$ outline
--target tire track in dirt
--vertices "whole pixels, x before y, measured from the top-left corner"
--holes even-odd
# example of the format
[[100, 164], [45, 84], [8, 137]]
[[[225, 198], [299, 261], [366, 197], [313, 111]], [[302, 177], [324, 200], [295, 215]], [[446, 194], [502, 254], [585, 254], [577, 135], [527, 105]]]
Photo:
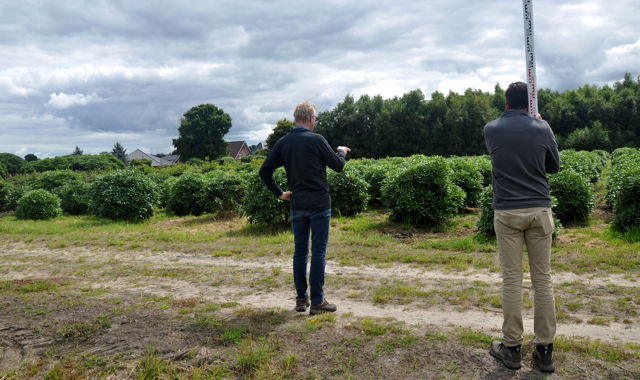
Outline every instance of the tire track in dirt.
[[[236, 302], [249, 307], [272, 308], [288, 308], [293, 306], [293, 284], [290, 291], [279, 289], [264, 291], [256, 291], [249, 287], [229, 286], [222, 284], [215, 287], [196, 281], [160, 278], [148, 278], [145, 285], [131, 282], [125, 278], [101, 282], [98, 278], [87, 281], [84, 285], [95, 288], [105, 287], [129, 296], [138, 296], [144, 293], [177, 298], [198, 298], [214, 302]], [[417, 329], [428, 326], [439, 328], [463, 327], [498, 334], [503, 319], [500, 312], [474, 310], [458, 311], [446, 307], [425, 309], [415, 305], [380, 305], [333, 295], [340, 289], [328, 289], [328, 298], [339, 305], [339, 314], [350, 313], [357, 317], [390, 317], [405, 322]], [[84, 250], [65, 250], [19, 251], [10, 251], [23, 257], [34, 256], [54, 257], [58, 259], [68, 258], [76, 263], [81, 256], [84, 263], [91, 262], [95, 263], [116, 260], [126, 263], [153, 263], [157, 266], [168, 265], [214, 266], [248, 270], [255, 269], [268, 270], [275, 267], [286, 273], [292, 269], [290, 259], [250, 260], [239, 260], [227, 257], [217, 257], [171, 252], [154, 253], [134, 252], [111, 252]], [[486, 271], [448, 272], [421, 269], [415, 265], [395, 264], [381, 268], [369, 265], [358, 267], [342, 266], [329, 261], [326, 272], [331, 275], [354, 275], [379, 279], [393, 279], [404, 280], [419, 279], [423, 281], [434, 280], [482, 281], [497, 284], [501, 282], [500, 274]], [[613, 322], [608, 326], [597, 326], [585, 324], [558, 324], [558, 335], [581, 336], [607, 341], [640, 343], [640, 328]], [[567, 273], [553, 274], [554, 283], [578, 281], [589, 285], [604, 286], [611, 284], [619, 286], [636, 287], [640, 285], [619, 275], [605, 274], [590, 277]], [[531, 332], [533, 319], [530, 311], [523, 311], [526, 332]], [[9, 273], [10, 277], [18, 277], [20, 273]], [[8, 252], [0, 252], [0, 257]]]

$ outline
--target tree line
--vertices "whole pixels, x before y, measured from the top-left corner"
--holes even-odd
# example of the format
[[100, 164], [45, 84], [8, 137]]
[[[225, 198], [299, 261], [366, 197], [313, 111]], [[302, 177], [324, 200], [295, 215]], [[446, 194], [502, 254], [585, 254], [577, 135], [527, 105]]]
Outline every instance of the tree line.
[[[384, 99], [380, 96], [363, 95], [357, 99], [349, 94], [333, 108], [319, 113], [316, 131], [324, 136], [332, 146], [345, 145], [352, 149], [352, 158], [379, 158], [391, 156], [406, 156], [414, 154], [437, 155], [471, 155], [486, 154], [483, 132], [484, 125], [504, 112], [504, 90], [497, 84], [493, 93], [469, 89], [462, 94], [451, 92], [446, 96], [438, 91], [433, 93], [428, 101], [421, 90], [413, 90], [399, 97]], [[640, 145], [640, 77], [634, 79], [628, 72], [622, 80], [616, 82], [611, 86], [586, 85], [578, 89], [561, 92], [545, 89], [539, 90], [539, 109], [554, 131], [561, 147], [582, 150], [604, 149], [610, 151], [619, 147]], [[283, 120], [273, 133], [282, 134]]]

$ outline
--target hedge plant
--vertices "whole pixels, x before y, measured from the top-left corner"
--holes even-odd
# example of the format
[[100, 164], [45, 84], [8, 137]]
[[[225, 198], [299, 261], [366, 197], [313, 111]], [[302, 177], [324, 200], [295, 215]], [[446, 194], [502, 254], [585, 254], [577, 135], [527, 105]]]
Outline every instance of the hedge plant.
[[91, 196], [91, 185], [83, 182], [72, 182], [74, 183], [69, 183], [59, 188], [58, 192], [61, 202], [61, 207], [64, 212], [74, 215], [83, 215], [88, 213]]
[[71, 170], [56, 170], [52, 171], [47, 171], [37, 174], [33, 181], [33, 187], [37, 189], [44, 189], [58, 195], [58, 190], [67, 184], [81, 182], [82, 178], [79, 174]]
[[247, 181], [248, 179], [246, 175], [220, 172], [210, 172], [205, 175], [203, 200], [204, 202], [205, 211], [216, 214], [221, 213], [240, 213], [242, 202], [247, 191]]
[[327, 180], [331, 193], [331, 198], [332, 214], [338, 216], [353, 216], [365, 210], [369, 197], [368, 191], [369, 185], [361, 176], [361, 173], [357, 170], [346, 167], [341, 173], [328, 169]]
[[478, 233], [484, 236], [491, 237], [495, 237], [494, 220], [494, 211], [492, 207], [493, 195], [492, 186], [490, 185], [483, 190], [479, 199], [479, 207], [481, 208], [481, 212], [480, 217], [476, 225]]
[[201, 173], [185, 172], [175, 182], [171, 187], [169, 198], [167, 202], [167, 210], [180, 216], [189, 215], [200, 215], [207, 211], [204, 203], [205, 187], [205, 182], [204, 177]]
[[614, 207], [614, 213], [613, 226], [615, 229], [623, 232], [635, 227], [640, 227], [640, 164], [637, 163], [637, 169], [626, 171], [624, 178], [621, 179], [615, 200]]
[[6, 179], [8, 177], [9, 173], [7, 168], [4, 164], [0, 162], [0, 180]]
[[464, 190], [466, 194], [464, 207], [476, 207], [478, 204], [480, 196], [484, 188], [483, 183], [484, 179], [479, 167], [475, 162], [464, 157], [454, 157], [449, 159], [449, 164], [452, 169], [452, 179], [454, 183]]
[[[243, 213], [248, 219], [250, 224], [265, 225], [286, 225], [289, 221], [289, 202], [279, 200], [264, 184], [256, 171], [254, 174], [249, 177], [247, 191], [242, 207]], [[274, 178], [283, 191], [287, 191], [287, 178], [284, 169], [280, 168], [274, 172]]]
[[571, 222], [584, 221], [588, 219], [594, 204], [590, 185], [586, 179], [578, 173], [571, 169], [565, 169], [555, 174], [549, 175], [550, 194], [557, 199], [557, 205], [555, 211], [558, 218], [564, 223]]
[[382, 196], [384, 204], [392, 210], [392, 219], [417, 225], [441, 225], [447, 222], [464, 204], [465, 194], [461, 188], [453, 183], [451, 170], [445, 158], [438, 156], [420, 158], [414, 157], [413, 165], [395, 173], [384, 181], [382, 188]]
[[23, 219], [44, 220], [54, 218], [61, 215], [62, 211], [60, 205], [60, 199], [55, 195], [43, 189], [39, 189], [37, 190], [32, 190], [26, 193], [19, 199], [16, 211], [16, 218]]
[[97, 177], [91, 186], [90, 212], [95, 215], [115, 220], [140, 221], [150, 218], [153, 214], [153, 207], [155, 200], [157, 190], [155, 185], [148, 177], [136, 170], [125, 169], [113, 171]]

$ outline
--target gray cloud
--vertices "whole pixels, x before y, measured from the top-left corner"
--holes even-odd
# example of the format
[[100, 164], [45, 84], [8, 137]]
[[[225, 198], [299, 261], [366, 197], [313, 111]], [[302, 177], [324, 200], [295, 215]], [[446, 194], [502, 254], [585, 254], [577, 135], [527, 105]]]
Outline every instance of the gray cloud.
[[[395, 96], [420, 87], [428, 97], [433, 91], [462, 91], [469, 87], [491, 91], [496, 81], [504, 85], [524, 77], [523, 31], [521, 2], [505, 0], [458, 1], [445, 2], [410, 0], [386, 1], [361, 1], [333, 0], [311, 2], [287, 1], [195, 1], [188, 4], [170, 0], [149, 2], [71, 0], [63, 2], [29, 0], [1, 2], [0, 13], [0, 151], [53, 155], [70, 153], [77, 144], [89, 154], [109, 150], [117, 140], [131, 150], [141, 147], [157, 153], [170, 150], [182, 114], [199, 103], [214, 103], [232, 116], [233, 126], [226, 139], [255, 143], [265, 138], [278, 119], [289, 116], [296, 103], [307, 98], [323, 109], [331, 108], [347, 94]], [[636, 75], [640, 62], [640, 28], [634, 18], [640, 9], [637, 0], [576, 0], [559, 3], [549, 0], [534, 1], [539, 86], [562, 90], [589, 83], [604, 84], [621, 78], [626, 71]]]

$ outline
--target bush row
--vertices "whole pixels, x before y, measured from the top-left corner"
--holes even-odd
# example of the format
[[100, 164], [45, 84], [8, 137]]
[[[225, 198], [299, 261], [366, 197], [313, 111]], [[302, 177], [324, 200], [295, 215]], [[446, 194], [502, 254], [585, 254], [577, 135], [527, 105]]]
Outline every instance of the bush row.
[[640, 150], [632, 148], [619, 148], [612, 153], [612, 162], [608, 187], [608, 191], [606, 196], [607, 202], [613, 209], [614, 214], [613, 225], [615, 229], [623, 232], [633, 228], [640, 228]]

